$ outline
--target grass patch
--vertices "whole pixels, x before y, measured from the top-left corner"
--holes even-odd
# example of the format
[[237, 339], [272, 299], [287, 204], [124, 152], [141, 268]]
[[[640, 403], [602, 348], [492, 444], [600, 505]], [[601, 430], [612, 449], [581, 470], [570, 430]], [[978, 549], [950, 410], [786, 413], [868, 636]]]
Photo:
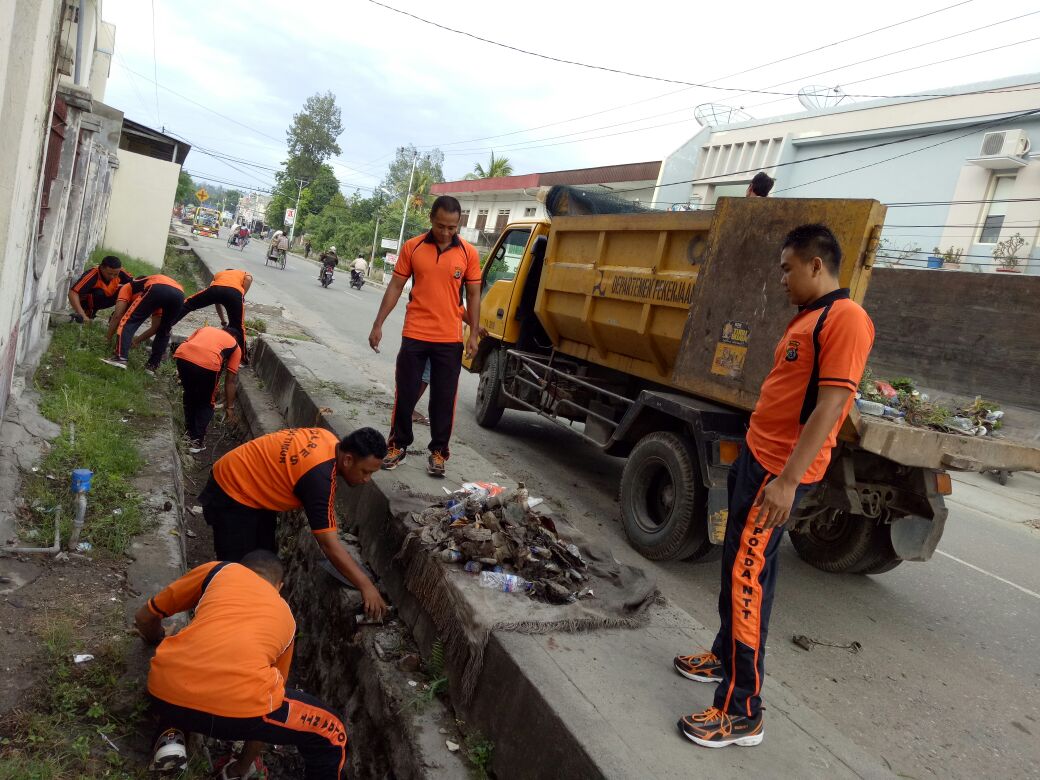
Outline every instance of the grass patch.
[[130, 366], [125, 372], [102, 364], [99, 359], [108, 353], [103, 327], [68, 324], [55, 328], [52, 342], [37, 372], [35, 383], [41, 394], [40, 411], [63, 429], [35, 473], [26, 474], [22, 490], [28, 504], [28, 522], [23, 523], [23, 536], [33, 540], [48, 541], [52, 532], [55, 512], [59, 513], [66, 539], [74, 513], [74, 501], [69, 489], [72, 469], [85, 467], [95, 473], [88, 501], [87, 517], [82, 537], [101, 549], [118, 554], [125, 551], [133, 537], [144, 529], [144, 516], [140, 498], [130, 483], [144, 461], [134, 442], [141, 430], [169, 415], [170, 409], [163, 391], [172, 369], [168, 361], [163, 363], [159, 379], [154, 379], [141, 370], [146, 356], [140, 348], [131, 353]]
[[161, 273], [177, 280], [184, 289], [185, 297], [194, 294], [200, 290], [191, 253], [179, 251], [169, 242], [166, 247], [162, 269], [157, 269], [154, 265], [134, 256], [107, 248], [98, 248], [91, 254], [87, 267], [100, 263], [103, 257], [110, 255], [119, 257], [125, 270], [133, 276], [147, 275]]
[[490, 768], [494, 747], [493, 743], [478, 731], [466, 738], [465, 743], [467, 759], [470, 763], [476, 776], [482, 780], [490, 777]]
[[[138, 777], [139, 773], [127, 756], [127, 738], [134, 736], [146, 706], [145, 700], [136, 682], [125, 678], [126, 658], [130, 637], [120, 630], [122, 621], [121, 608], [116, 607], [101, 615], [92, 615], [78, 626], [68, 614], [44, 615], [43, 648], [39, 661], [43, 667], [42, 683], [27, 702], [28, 708], [9, 712], [0, 723], [0, 780], [48, 780], [52, 778], [109, 778], [121, 780]], [[81, 647], [81, 634], [91, 633], [86, 622], [103, 625], [106, 638], [92, 640], [95, 646]], [[88, 650], [95, 656], [93, 661], [76, 665], [72, 654]], [[121, 746], [121, 751], [113, 750], [106, 737]]]
[[257, 333], [267, 333], [267, 321], [261, 318], [250, 318], [245, 320], [244, 324], [247, 330], [251, 330]]

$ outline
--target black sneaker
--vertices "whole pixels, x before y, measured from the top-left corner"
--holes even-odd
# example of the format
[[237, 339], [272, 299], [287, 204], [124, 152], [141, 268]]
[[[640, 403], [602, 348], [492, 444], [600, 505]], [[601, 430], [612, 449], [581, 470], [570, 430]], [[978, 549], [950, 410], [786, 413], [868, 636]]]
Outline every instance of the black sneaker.
[[727, 714], [714, 707], [710, 707], [706, 711], [683, 717], [677, 724], [681, 733], [696, 744], [711, 748], [724, 747], [733, 744], [740, 746], [752, 746], [760, 744], [764, 736], [762, 712], [753, 717]]
[[406, 460], [406, 450], [390, 446], [388, 449], [386, 457], [383, 460], [381, 468], [385, 470], [393, 470]]
[[157, 772], [164, 772], [183, 771], [187, 766], [186, 742], [184, 733], [177, 729], [170, 728], [163, 732], [159, 737], [155, 745], [150, 769]]
[[677, 672], [688, 679], [701, 682], [716, 683], [722, 681], [722, 662], [711, 651], [695, 655], [676, 656], [674, 660], [674, 666]]
[[436, 477], [444, 477], [446, 460], [445, 456], [441, 453], [437, 451], [432, 451], [429, 456], [427, 469], [429, 474]]
[[127, 369], [127, 358], [111, 357], [109, 358], [101, 358], [101, 362], [106, 364], [123, 370]]
[[154, 377], [156, 374], [158, 367], [153, 365], [147, 364], [144, 368], [145, 372]]

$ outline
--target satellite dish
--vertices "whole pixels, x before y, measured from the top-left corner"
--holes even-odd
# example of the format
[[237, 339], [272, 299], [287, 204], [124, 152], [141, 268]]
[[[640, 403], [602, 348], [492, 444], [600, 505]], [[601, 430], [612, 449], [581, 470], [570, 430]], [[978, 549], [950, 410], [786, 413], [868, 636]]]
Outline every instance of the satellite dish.
[[798, 99], [803, 107], [810, 110], [834, 107], [844, 102], [852, 102], [851, 98], [839, 87], [830, 87], [819, 85], [809, 85], [798, 90]]
[[752, 116], [741, 109], [722, 104], [712, 103], [698, 105], [694, 112], [695, 118], [701, 126], [713, 128], [751, 120]]

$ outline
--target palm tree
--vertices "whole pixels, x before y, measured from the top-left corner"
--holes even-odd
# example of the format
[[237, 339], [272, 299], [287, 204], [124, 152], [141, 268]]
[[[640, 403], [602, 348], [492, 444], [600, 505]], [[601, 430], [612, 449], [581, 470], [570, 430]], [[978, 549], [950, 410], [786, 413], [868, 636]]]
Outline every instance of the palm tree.
[[432, 179], [430, 173], [425, 171], [417, 170], [415, 174], [415, 178], [409, 204], [409, 209], [422, 210], [426, 205], [432, 183]]
[[479, 163], [476, 163], [473, 172], [466, 175], [465, 179], [469, 180], [493, 178], [511, 176], [513, 171], [512, 166], [508, 158], [502, 157], [496, 159], [492, 150], [489, 164], [486, 168]]

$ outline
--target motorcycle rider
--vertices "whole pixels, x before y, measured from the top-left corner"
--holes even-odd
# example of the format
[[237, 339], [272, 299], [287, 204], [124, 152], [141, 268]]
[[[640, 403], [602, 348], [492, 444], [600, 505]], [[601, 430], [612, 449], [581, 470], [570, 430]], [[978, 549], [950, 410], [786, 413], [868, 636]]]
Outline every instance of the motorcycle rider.
[[339, 264], [339, 260], [335, 246], [330, 246], [327, 251], [322, 253], [319, 258], [320, 268], [318, 279], [320, 282], [327, 267], [330, 273]]
[[351, 267], [352, 279], [355, 274], [359, 276], [363, 279], [367, 274], [367, 270], [368, 266], [362, 255], [359, 253], [357, 257], [353, 262]]

